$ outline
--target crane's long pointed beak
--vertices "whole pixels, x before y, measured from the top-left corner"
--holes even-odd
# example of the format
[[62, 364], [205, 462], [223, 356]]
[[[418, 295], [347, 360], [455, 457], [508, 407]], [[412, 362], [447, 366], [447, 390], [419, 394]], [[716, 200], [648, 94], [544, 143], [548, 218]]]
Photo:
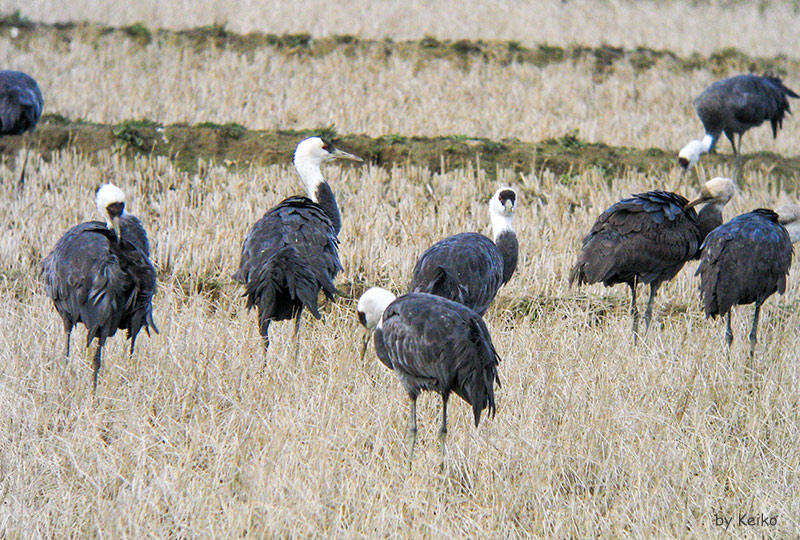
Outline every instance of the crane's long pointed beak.
[[705, 195], [702, 195], [697, 198], [689, 202], [685, 207], [685, 209], [687, 209], [691, 208], [708, 200], [709, 200], [709, 197]]
[[366, 335], [363, 341], [360, 357], [361, 362], [363, 363], [365, 356], [370, 340], [372, 333], [371, 331], [367, 330]]
[[339, 159], [343, 159], [355, 161], [360, 162], [364, 162], [361, 158], [352, 154], [345, 152], [339, 149], [334, 149], [333, 153], [333, 157]]
[[111, 222], [112, 228], [116, 235], [117, 241], [118, 242], [120, 242], [121, 238], [121, 231], [119, 219], [119, 216], [118, 216], [111, 218]]

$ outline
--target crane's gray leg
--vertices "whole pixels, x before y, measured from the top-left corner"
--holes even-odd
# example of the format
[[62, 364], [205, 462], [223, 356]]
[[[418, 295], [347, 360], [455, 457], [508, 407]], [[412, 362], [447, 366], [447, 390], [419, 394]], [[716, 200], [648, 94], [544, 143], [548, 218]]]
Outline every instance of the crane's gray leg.
[[96, 393], [97, 384], [99, 371], [101, 366], [101, 357], [103, 344], [98, 343], [94, 353], [93, 364], [93, 393]]
[[637, 281], [635, 278], [634, 281], [629, 284], [631, 291], [632, 296], [630, 312], [633, 320], [632, 324], [634, 344], [636, 344], [638, 337], [638, 331], [639, 315], [638, 311], [636, 307], [636, 291]]
[[262, 316], [259, 310], [259, 330], [263, 340], [264, 347], [265, 356], [270, 346], [269, 336], [268, 332], [270, 324], [270, 319]]
[[446, 445], [445, 447], [447, 432], [447, 407], [449, 395], [446, 393], [442, 393], [442, 422], [438, 436], [440, 445], [441, 459], [440, 472], [444, 472], [445, 457]]
[[22, 167], [21, 172], [19, 179], [19, 186], [23, 186], [25, 182], [25, 171], [28, 159], [28, 153], [27, 132], [24, 136], [24, 140], [23, 147], [24, 155]]
[[299, 332], [301, 324], [302, 311], [297, 313], [295, 320], [294, 330], [293, 334], [294, 346], [294, 360], [296, 361], [299, 357], [299, 350], [300, 346], [299, 337]]
[[648, 302], [645, 313], [645, 335], [649, 328], [651, 322], [654, 300], [656, 296], [659, 285], [652, 283], [650, 289], [650, 293]]
[[408, 456], [407, 468], [410, 472], [414, 453], [414, 449], [416, 441], [417, 432], [416, 409], [416, 401], [417, 397], [409, 393], [409, 397], [411, 401], [410, 406], [410, 412], [408, 420], [407, 435], [407, 443], [409, 447]]
[[726, 330], [725, 335], [725, 339], [727, 344], [730, 352], [733, 341], [733, 334], [731, 325], [732, 309], [730, 309], [727, 314]]
[[360, 357], [362, 363], [363, 363], [365, 356], [370, 340], [372, 333], [371, 331], [367, 330], [366, 334], [363, 341]]
[[131, 338], [131, 342], [129, 352], [129, 358], [132, 359], [134, 354], [135, 346], [135, 344], [137, 336], [132, 334]]
[[65, 345], [64, 354], [65, 362], [69, 362], [70, 350], [71, 334], [72, 326], [65, 322], [64, 326], [65, 334]]
[[752, 371], [753, 363], [754, 353], [757, 341], [757, 329], [759, 316], [760, 312], [760, 308], [763, 303], [763, 301], [760, 302], [756, 301], [753, 319], [753, 324], [751, 332], [749, 336], [750, 348], [750, 355], [751, 369]]

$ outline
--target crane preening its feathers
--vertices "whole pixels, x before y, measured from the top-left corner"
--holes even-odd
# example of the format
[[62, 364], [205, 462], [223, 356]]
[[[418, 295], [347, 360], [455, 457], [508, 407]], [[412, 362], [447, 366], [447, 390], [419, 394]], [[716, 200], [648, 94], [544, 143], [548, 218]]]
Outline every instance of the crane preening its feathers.
[[[771, 124], [773, 137], [777, 137], [777, 132], [781, 128], [785, 114], [791, 113], [787, 97], [796, 98], [800, 97], [797, 93], [786, 87], [778, 77], [746, 74], [720, 80], [707, 87], [694, 101], [694, 106], [706, 132], [704, 139], [691, 141], [679, 151], [679, 163], [684, 172], [691, 166], [697, 163], [701, 155], [712, 150], [723, 132], [730, 141], [735, 155], [741, 151], [741, 138], [746, 131], [768, 120]], [[739, 145], [738, 150], [734, 137], [739, 134]]]
[[497, 190], [489, 204], [489, 211], [492, 224], [494, 241], [481, 234], [472, 232], [456, 234], [438, 242], [426, 250], [417, 260], [408, 292], [421, 292], [438, 295], [463, 304], [477, 312], [481, 317], [485, 314], [501, 286], [508, 282], [515, 270], [518, 258], [518, 242], [512, 223], [517, 201], [516, 194], [512, 188], [504, 187]]
[[497, 367], [500, 360], [484, 321], [476, 312], [461, 304], [441, 297], [424, 293], [410, 293], [398, 298], [384, 289], [370, 288], [358, 300], [358, 317], [367, 330], [375, 334], [375, 351], [380, 361], [390, 369], [394, 370], [410, 399], [410, 413], [408, 421], [409, 455], [408, 467], [412, 461], [417, 432], [416, 415], [416, 399], [422, 390], [437, 391], [442, 397], [442, 422], [439, 434], [442, 454], [444, 452], [447, 429], [447, 405], [450, 392], [454, 392], [472, 406], [475, 425], [479, 423], [482, 411], [487, 408], [490, 416], [495, 414], [494, 384], [500, 385]]
[[731, 322], [732, 306], [755, 303], [752, 329], [749, 337], [751, 362], [755, 350], [759, 314], [761, 306], [767, 298], [776, 292], [783, 294], [786, 288], [786, 278], [790, 268], [793, 252], [792, 244], [800, 240], [800, 207], [796, 205], [785, 205], [775, 210], [759, 209], [738, 216], [713, 230], [707, 237], [702, 247], [702, 260], [695, 274], [701, 277], [700, 291], [706, 317], [727, 316], [725, 337], [729, 348], [733, 341]]
[[240, 266], [232, 278], [246, 285], [247, 308], [258, 307], [259, 327], [266, 351], [269, 346], [269, 326], [271, 321], [295, 319], [295, 358], [298, 354], [298, 332], [303, 308], [308, 309], [316, 319], [321, 318], [317, 303], [320, 290], [331, 300], [337, 291], [333, 281], [342, 268], [338, 255], [338, 234], [341, 228], [341, 218], [334, 194], [322, 175], [320, 168], [322, 164], [338, 159], [363, 161], [358, 157], [333, 147], [330, 143], [318, 137], [311, 137], [298, 143], [294, 156], [294, 165], [308, 193], [308, 197], [300, 196], [289, 197], [271, 209], [254, 224], [243, 243]]
[[[631, 308], [634, 342], [637, 338], [639, 314], [636, 305], [636, 288], [639, 283], [650, 284], [650, 295], [645, 313], [646, 331], [650, 324], [654, 299], [661, 284], [672, 279], [688, 261], [697, 256], [698, 249], [709, 232], [722, 223], [722, 209], [735, 193], [735, 185], [728, 178], [715, 178], [705, 184], [699, 197], [691, 202], [678, 194], [662, 191], [654, 191], [638, 194], [614, 204], [599, 217], [589, 233], [583, 240], [583, 245], [569, 277], [569, 285], [601, 282], [607, 287], [626, 282], [632, 291]], [[697, 214], [693, 206], [705, 205]]]
[[125, 212], [125, 197], [123, 191], [111, 184], [106, 184], [96, 192], [96, 205], [105, 222], [91, 221], [73, 227], [61, 237], [52, 251], [42, 262], [41, 268], [46, 290], [62, 319], [66, 336], [65, 357], [69, 357], [71, 331], [76, 324], [83, 323], [87, 329], [87, 348], [95, 338], [98, 344], [93, 359], [93, 388], [96, 389], [103, 347], [107, 338], [114, 335], [118, 329], [125, 329], [131, 342], [129, 354], [133, 355], [137, 335], [143, 327], [149, 336], [150, 331], [159, 332], [152, 318], [152, 300], [156, 286], [156, 272], [149, 259], [150, 248], [146, 233], [138, 218]]

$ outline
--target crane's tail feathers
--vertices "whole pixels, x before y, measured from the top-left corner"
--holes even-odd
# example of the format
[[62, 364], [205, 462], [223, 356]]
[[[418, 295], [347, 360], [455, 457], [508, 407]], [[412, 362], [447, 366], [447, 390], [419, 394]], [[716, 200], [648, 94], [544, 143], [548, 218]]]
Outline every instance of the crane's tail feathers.
[[493, 344], [487, 328], [481, 319], [473, 319], [471, 327], [470, 336], [477, 353], [477, 364], [469, 372], [463, 385], [466, 394], [473, 408], [475, 426], [478, 426], [482, 411], [488, 408], [487, 415], [494, 418], [496, 410], [494, 394], [494, 385], [501, 387], [500, 379], [496, 368], [501, 360]]
[[338, 292], [331, 279], [323, 272], [317, 272], [303, 259], [294, 247], [285, 247], [269, 257], [261, 267], [251, 272], [243, 296], [247, 297], [247, 309], [257, 305], [261, 314], [269, 318], [288, 318], [295, 315], [291, 313], [276, 313], [276, 309], [280, 309], [278, 299], [282, 297], [298, 301], [311, 312], [316, 319], [321, 318], [318, 308], [318, 294], [321, 289], [328, 298], [333, 299]]

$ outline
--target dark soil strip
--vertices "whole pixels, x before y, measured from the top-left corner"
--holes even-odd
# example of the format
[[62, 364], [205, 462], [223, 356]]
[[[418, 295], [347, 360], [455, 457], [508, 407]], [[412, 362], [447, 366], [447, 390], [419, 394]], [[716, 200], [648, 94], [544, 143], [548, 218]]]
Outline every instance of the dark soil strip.
[[[336, 134], [331, 127], [301, 131], [250, 131], [237, 124], [161, 125], [148, 121], [127, 121], [114, 126], [69, 120], [56, 115], [45, 115], [29, 141], [30, 149], [48, 159], [53, 152], [72, 150], [89, 155], [102, 151], [120, 152], [130, 156], [134, 154], [167, 156], [183, 171], [197, 172], [200, 159], [240, 170], [255, 165], [289, 164], [298, 141], [307, 136], [319, 135], [379, 166], [412, 165], [426, 167], [435, 172], [470, 166], [482, 169], [493, 179], [499, 167], [526, 173], [545, 170], [555, 173], [564, 182], [579, 181], [578, 174], [592, 169], [610, 178], [632, 170], [657, 175], [678, 168], [676, 150], [626, 148], [582, 141], [572, 134], [535, 143], [506, 139], [499, 141], [461, 136], [431, 137], [409, 137], [393, 135], [374, 138], [363, 135]], [[744, 170], [766, 171], [777, 180], [792, 180], [788, 186], [793, 190], [800, 175], [800, 156], [784, 157], [767, 152], [746, 155]], [[0, 155], [15, 156], [24, 143], [21, 136], [0, 137]], [[703, 164], [732, 163], [732, 155], [727, 154], [703, 156]]]
[[51, 24], [37, 23], [15, 15], [0, 16], [0, 35], [13, 36], [12, 43], [21, 50], [41, 45], [32, 42], [49, 37], [55, 45], [62, 47], [74, 40], [93, 43], [106, 36], [130, 40], [142, 46], [155, 42], [161, 45], [198, 49], [228, 49], [247, 54], [259, 49], [270, 48], [288, 55], [321, 56], [337, 51], [350, 55], [366, 55], [379, 60], [395, 55], [417, 61], [447, 59], [466, 69], [472, 62], [527, 63], [542, 66], [555, 63], [588, 59], [593, 62], [593, 68], [598, 77], [610, 72], [616, 63], [628, 62], [638, 71], [646, 70], [658, 64], [677, 71], [709, 70], [720, 76], [742, 71], [783, 75], [800, 71], [800, 60], [783, 57], [752, 57], [734, 48], [721, 49], [707, 56], [695, 53], [685, 58], [670, 51], [645, 48], [627, 49], [606, 45], [595, 47], [576, 45], [561, 47], [544, 43], [533, 47], [526, 47], [515, 41], [441, 40], [431, 37], [413, 41], [394, 42], [390, 39], [380, 40], [362, 39], [348, 35], [314, 38], [307, 34], [287, 34], [281, 35], [257, 33], [239, 34], [233, 33], [218, 25], [178, 31], [149, 28], [140, 23], [120, 28], [108, 27], [90, 23], [69, 23]]

